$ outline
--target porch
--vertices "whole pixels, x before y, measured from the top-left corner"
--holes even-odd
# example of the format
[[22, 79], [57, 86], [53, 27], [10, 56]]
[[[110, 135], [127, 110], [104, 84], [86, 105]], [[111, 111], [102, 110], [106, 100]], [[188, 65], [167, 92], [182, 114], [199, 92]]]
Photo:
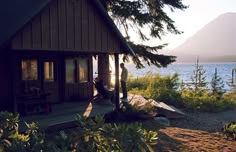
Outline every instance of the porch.
[[76, 115], [78, 114], [82, 116], [86, 116], [91, 117], [101, 114], [102, 115], [113, 110], [115, 107], [115, 105], [105, 101], [101, 103], [97, 103], [96, 101], [92, 100], [91, 101], [77, 102], [68, 102], [57, 104], [53, 104], [52, 107], [52, 112], [48, 114], [33, 115], [20, 117], [20, 124], [19, 122], [20, 132], [22, 132], [26, 130], [26, 126], [24, 122], [30, 123], [31, 122], [38, 122], [41, 129], [46, 129], [46, 131], [53, 131], [66, 128], [70, 128], [74, 126], [75, 126], [76, 119]]

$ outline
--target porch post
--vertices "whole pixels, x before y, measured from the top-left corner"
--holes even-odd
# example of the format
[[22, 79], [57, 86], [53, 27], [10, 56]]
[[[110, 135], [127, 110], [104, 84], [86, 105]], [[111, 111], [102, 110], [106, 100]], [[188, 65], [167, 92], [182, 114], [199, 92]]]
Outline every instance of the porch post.
[[119, 93], [119, 54], [115, 54], [114, 57], [115, 55], [115, 98], [116, 110], [119, 110], [120, 108], [119, 104], [120, 100]]
[[102, 79], [105, 86], [106, 84], [109, 88], [110, 86], [110, 78], [109, 63], [109, 55], [107, 54], [99, 54], [98, 57], [98, 77], [101, 81]]

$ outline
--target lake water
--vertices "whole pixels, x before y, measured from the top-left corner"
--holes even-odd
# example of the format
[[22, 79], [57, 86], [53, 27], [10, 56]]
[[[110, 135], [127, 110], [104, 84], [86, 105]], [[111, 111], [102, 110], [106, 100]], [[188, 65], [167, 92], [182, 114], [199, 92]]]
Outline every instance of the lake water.
[[[183, 82], [191, 82], [191, 75], [193, 75], [193, 70], [197, 69], [196, 68], [196, 63], [175, 63], [170, 65], [166, 68], [158, 68], [154, 66], [149, 67], [149, 66], [144, 67], [146, 68], [141, 69], [137, 69], [136, 70], [135, 65], [129, 64], [126, 65], [129, 72], [130, 73], [135, 77], [138, 77], [143, 76], [149, 72], [154, 73], [159, 73], [159, 74], [164, 76], [169, 75], [173, 75], [174, 73], [178, 73], [179, 75], [180, 80], [183, 80]], [[225, 85], [224, 84], [225, 88], [223, 88], [227, 91], [231, 90], [231, 88], [228, 84], [230, 83], [228, 82], [232, 82], [232, 69], [236, 68], [236, 63], [199, 63], [199, 65], [202, 65], [204, 70], [206, 71], [205, 75], [206, 77], [206, 81], [209, 82], [210, 82], [215, 72], [216, 67], [217, 68], [217, 72], [218, 74], [222, 79]], [[236, 77], [236, 75], [234, 75], [234, 80]]]

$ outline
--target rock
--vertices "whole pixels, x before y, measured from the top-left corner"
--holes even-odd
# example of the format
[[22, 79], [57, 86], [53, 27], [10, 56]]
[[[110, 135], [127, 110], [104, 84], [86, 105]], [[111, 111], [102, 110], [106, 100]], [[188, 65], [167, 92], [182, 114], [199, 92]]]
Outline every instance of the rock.
[[170, 121], [165, 117], [155, 117], [154, 120], [158, 122], [160, 124], [164, 126], [170, 126]]
[[130, 95], [129, 98], [129, 102], [131, 105], [135, 105], [137, 107], [141, 107], [138, 109], [142, 109], [142, 107], [146, 107], [146, 104], [150, 105], [156, 108], [158, 115], [167, 117], [169, 119], [176, 119], [183, 118], [185, 115], [186, 114], [177, 108], [166, 104], [165, 103], [156, 101], [152, 99], [145, 99], [143, 96], [139, 95]]

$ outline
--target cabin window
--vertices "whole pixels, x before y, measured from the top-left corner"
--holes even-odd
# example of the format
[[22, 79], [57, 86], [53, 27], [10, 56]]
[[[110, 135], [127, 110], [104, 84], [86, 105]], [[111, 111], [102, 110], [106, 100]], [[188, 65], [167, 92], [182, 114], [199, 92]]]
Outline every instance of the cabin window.
[[88, 76], [89, 78], [88, 73], [88, 59], [84, 58], [79, 58], [78, 61], [78, 66], [79, 70], [78, 71], [79, 75], [78, 73], [79, 79], [78, 78], [79, 82], [88, 82]]
[[87, 82], [89, 81], [88, 64], [89, 63], [87, 58], [75, 58], [73, 59], [66, 59], [66, 83], [80, 83]]
[[38, 65], [37, 60], [23, 60], [21, 61], [22, 75], [22, 80], [37, 80], [38, 78]]
[[55, 81], [54, 74], [54, 62], [44, 62], [44, 80], [47, 81], [51, 82]]
[[75, 63], [74, 59], [66, 59], [66, 63], [65, 61], [66, 67], [66, 83], [75, 83]]

